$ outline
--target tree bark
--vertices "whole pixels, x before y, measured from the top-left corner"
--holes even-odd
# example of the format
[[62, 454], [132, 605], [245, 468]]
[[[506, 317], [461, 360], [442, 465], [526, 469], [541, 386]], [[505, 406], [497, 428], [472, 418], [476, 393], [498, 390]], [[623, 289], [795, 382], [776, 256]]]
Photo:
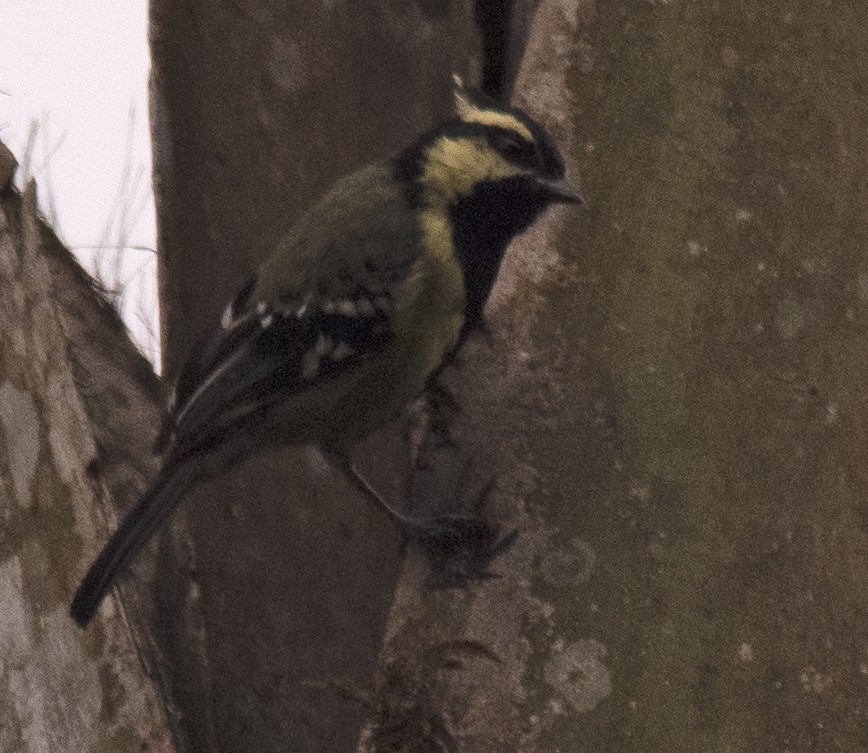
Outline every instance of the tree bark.
[[[447, 469], [472, 464], [479, 485], [493, 469], [498, 479], [489, 507], [505, 528], [518, 527], [519, 541], [494, 567], [504, 576], [461, 593], [427, 591], [425, 566], [414, 556], [404, 570], [384, 656], [379, 711], [366, 733], [370, 751], [401, 714], [387, 682], [397, 665], [407, 668], [418, 701], [411, 716], [468, 750], [639, 752], [863, 751], [868, 748], [868, 529], [865, 512], [868, 483], [864, 420], [866, 281], [868, 110], [867, 8], [863, 4], [672, 3], [636, 1], [614, 5], [542, 1], [516, 87], [516, 100], [543, 118], [584, 176], [587, 210], [552, 217], [512, 247], [488, 311], [489, 335], [470, 344], [449, 381], [461, 408], [450, 429], [457, 451], [430, 438], [421, 452], [435, 472], [419, 482], [431, 498], [442, 499], [452, 480]], [[429, 659], [437, 645], [464, 666]]]
[[[111, 597], [104, 610], [112, 616], [86, 634], [78, 630], [68, 615], [69, 600], [84, 570], [107, 536], [110, 497], [122, 508], [134, 500], [152, 469], [141, 454], [141, 431], [156, 422], [156, 380], [145, 359], [132, 347], [116, 312], [96, 293], [91, 280], [36, 215], [35, 187], [31, 184], [22, 197], [11, 186], [14, 165], [4, 145], [0, 144], [0, 462], [0, 748], [9, 752], [135, 750], [174, 751], [155, 665], [143, 665], [127, 625], [127, 615]], [[131, 619], [135, 620], [137, 599], [131, 595]]]

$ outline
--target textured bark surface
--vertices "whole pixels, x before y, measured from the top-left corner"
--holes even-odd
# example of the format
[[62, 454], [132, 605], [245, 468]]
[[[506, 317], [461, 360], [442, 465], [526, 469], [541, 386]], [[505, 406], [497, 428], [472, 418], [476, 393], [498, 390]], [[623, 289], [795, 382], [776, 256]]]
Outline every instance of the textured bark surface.
[[[444, 2], [294, 3], [260, 0], [254, 4], [156, 1], [151, 10], [153, 128], [160, 253], [160, 279], [166, 371], [171, 378], [196, 337], [210, 324], [250, 271], [305, 208], [339, 176], [399, 149], [451, 108], [451, 73], [471, 74], [478, 65], [478, 43], [471, 0]], [[345, 751], [354, 748], [364, 709], [336, 692], [329, 681], [365, 688], [373, 674], [400, 564], [398, 537], [389, 523], [367, 509], [343, 481], [299, 449], [257, 458], [222, 481], [209, 484], [183, 503], [192, 547], [190, 559], [169, 558], [160, 578], [161, 617], [150, 632], [171, 665], [170, 682], [192, 748], [211, 751]], [[387, 493], [395, 492], [407, 462], [398, 452], [376, 451], [377, 481]]]
[[69, 600], [86, 566], [106, 538], [111, 496], [122, 505], [134, 499], [150, 469], [141, 461], [139, 436], [151, 433], [156, 413], [156, 379], [142, 356], [134, 350], [116, 313], [97, 294], [90, 279], [35, 214], [35, 188], [22, 197], [7, 186], [12, 174], [4, 147], [0, 150], [0, 300], [0, 617], [0, 750], [18, 753], [49, 751], [173, 751], [162, 698], [139, 660], [124, 617], [110, 596], [104, 614], [87, 634], [79, 630], [68, 616]]
[[[505, 577], [460, 593], [426, 592], [422, 562], [410, 559], [393, 613], [383, 672], [403, 661], [430, 702], [425, 713], [460, 739], [466, 751], [674, 752], [868, 751], [868, 549], [865, 411], [868, 194], [867, 6], [860, 3], [659, 3], [637, 0], [613, 5], [543, 0], [516, 88], [516, 98], [547, 121], [582, 171], [587, 209], [554, 217], [513, 247], [488, 312], [491, 334], [472, 343], [451, 382], [462, 408], [452, 427], [459, 454], [430, 439], [423, 453], [439, 471], [419, 481], [426, 496], [442, 498], [452, 479], [443, 469], [462, 467], [470, 456], [480, 482], [494, 470], [499, 480], [490, 506], [500, 521], [521, 531], [517, 544], [495, 566]], [[419, 648], [467, 640], [463, 671], [419, 660]], [[500, 657], [495, 663], [476, 643]]]

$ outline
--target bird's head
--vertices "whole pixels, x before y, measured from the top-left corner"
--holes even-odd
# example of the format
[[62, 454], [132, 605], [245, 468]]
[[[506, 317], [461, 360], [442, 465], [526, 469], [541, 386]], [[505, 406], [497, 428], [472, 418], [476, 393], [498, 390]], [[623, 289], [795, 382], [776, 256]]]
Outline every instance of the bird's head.
[[396, 175], [408, 185], [413, 203], [464, 215], [471, 214], [482, 222], [511, 235], [524, 229], [551, 203], [578, 203], [582, 198], [566, 183], [564, 161], [552, 140], [542, 126], [521, 110], [504, 106], [479, 93], [468, 90], [456, 76], [455, 85], [455, 118], [430, 132], [398, 157]]

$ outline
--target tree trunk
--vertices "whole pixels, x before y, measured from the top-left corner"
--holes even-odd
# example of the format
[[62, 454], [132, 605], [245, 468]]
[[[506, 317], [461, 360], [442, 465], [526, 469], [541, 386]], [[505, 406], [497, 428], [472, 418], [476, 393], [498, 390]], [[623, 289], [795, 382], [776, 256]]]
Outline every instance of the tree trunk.
[[104, 609], [113, 616], [85, 635], [68, 616], [69, 601], [82, 573], [106, 538], [112, 498], [122, 508], [132, 503], [152, 471], [141, 433], [156, 424], [156, 380], [146, 361], [130, 343], [118, 316], [94, 289], [92, 281], [36, 215], [35, 187], [31, 184], [22, 197], [10, 187], [14, 165], [4, 145], [0, 144], [0, 517], [2, 521], [0, 568], [0, 750], [9, 752], [140, 750], [174, 752], [158, 677], [158, 666], [141, 663], [126, 620], [136, 620], [138, 599], [131, 593], [127, 613], [111, 598]]
[[868, 224], [868, 97], [868, 8], [862, 4], [652, 3], [637, 0], [615, 5], [542, 1], [516, 87], [516, 98], [550, 125], [585, 179], [586, 211], [556, 215], [512, 247], [488, 312], [489, 335], [470, 344], [450, 381], [461, 408], [450, 429], [458, 451], [429, 438], [422, 453], [436, 470], [419, 481], [427, 496], [441, 499], [453, 480], [447, 469], [472, 465], [479, 486], [493, 470], [498, 481], [488, 507], [505, 528], [518, 527], [519, 541], [494, 566], [504, 576], [461, 593], [426, 591], [427, 571], [417, 557], [407, 563], [391, 622], [379, 709], [366, 734], [375, 751], [408, 708], [395, 705], [394, 667], [402, 665], [418, 700], [410, 716], [473, 751], [677, 752], [860, 751], [868, 749], [868, 478], [864, 421], [868, 279], [864, 255]]

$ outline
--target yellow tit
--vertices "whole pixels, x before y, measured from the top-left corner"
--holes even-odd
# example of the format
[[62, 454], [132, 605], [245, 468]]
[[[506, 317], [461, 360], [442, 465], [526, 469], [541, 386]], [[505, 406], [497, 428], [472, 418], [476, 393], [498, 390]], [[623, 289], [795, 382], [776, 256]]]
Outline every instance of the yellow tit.
[[466, 89], [456, 80], [456, 118], [427, 133], [393, 159], [368, 166], [342, 179], [298, 221], [227, 306], [220, 326], [193, 352], [179, 375], [161, 441], [164, 451], [161, 470], [136, 506], [128, 513], [83, 580], [72, 602], [71, 615], [81, 627], [88, 624], [111, 585], [191, 487], [265, 448], [303, 443], [316, 445], [369, 498], [385, 507], [393, 519], [410, 534], [422, 536], [455, 533], [450, 520], [419, 521], [388, 508], [351, 466], [348, 453], [353, 443], [397, 417], [455, 350], [480, 317], [510, 240], [533, 222], [551, 203], [580, 201], [564, 182], [564, 162], [546, 131], [523, 111], [504, 106]]

